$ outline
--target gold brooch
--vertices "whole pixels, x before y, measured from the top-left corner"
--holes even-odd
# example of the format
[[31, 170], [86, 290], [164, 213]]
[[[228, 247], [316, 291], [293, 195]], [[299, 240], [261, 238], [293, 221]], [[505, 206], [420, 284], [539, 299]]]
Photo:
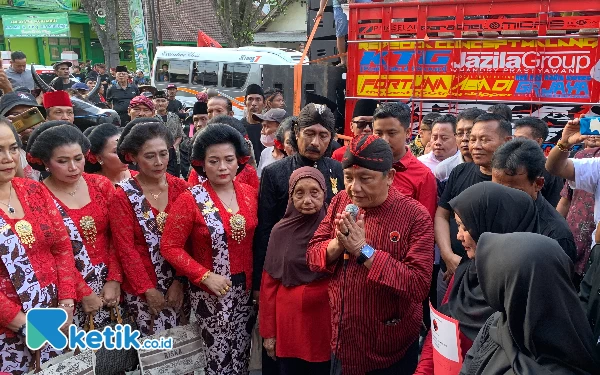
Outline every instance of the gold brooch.
[[91, 216], [83, 216], [80, 220], [80, 225], [83, 231], [83, 235], [86, 241], [93, 246], [94, 246], [96, 239], [97, 231], [94, 218]]
[[145, 211], [143, 214], [143, 215], [146, 220], [149, 219], [150, 215], [150, 212], [149, 211]]
[[337, 183], [338, 183], [337, 178], [330, 177], [330, 179], [332, 190], [332, 192], [335, 196], [338, 192], [338, 190]]
[[15, 230], [21, 241], [25, 245], [27, 245], [30, 249], [32, 244], [35, 242], [35, 238], [33, 234], [33, 230], [32, 226], [28, 221], [24, 220], [19, 220], [15, 225]]
[[156, 220], [159, 232], [162, 233], [164, 229], [168, 215], [166, 212], [161, 212], [156, 216]]
[[239, 244], [245, 238], [246, 234], [245, 228], [246, 222], [245, 217], [239, 214], [231, 215], [230, 220], [229, 220], [232, 232], [232, 238]]

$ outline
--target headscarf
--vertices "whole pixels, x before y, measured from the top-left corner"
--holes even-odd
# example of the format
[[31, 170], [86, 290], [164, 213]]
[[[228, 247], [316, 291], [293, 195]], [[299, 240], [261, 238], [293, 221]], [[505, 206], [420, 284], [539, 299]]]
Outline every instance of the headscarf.
[[313, 272], [307, 267], [306, 254], [308, 244], [313, 235], [326, 213], [325, 204], [318, 213], [310, 215], [304, 215], [295, 208], [292, 198], [294, 190], [299, 180], [305, 178], [311, 178], [317, 181], [323, 192], [324, 199], [327, 191], [324, 175], [317, 169], [312, 167], [301, 167], [292, 173], [289, 183], [289, 194], [288, 205], [284, 217], [274, 226], [270, 236], [264, 268], [267, 273], [276, 280], [280, 280], [284, 286], [290, 287], [309, 283], [326, 275]]
[[385, 172], [391, 170], [393, 163], [393, 155], [389, 144], [381, 138], [374, 135], [367, 135], [360, 137], [354, 137], [347, 148], [342, 160], [342, 165], [344, 169], [354, 166], [362, 167], [371, 170]]
[[476, 267], [481, 270], [480, 281], [484, 296], [492, 308], [498, 311], [491, 320], [487, 343], [478, 346], [482, 350], [475, 351], [473, 359], [469, 365], [468, 374], [504, 374], [513, 372], [517, 374], [550, 374], [563, 375], [598, 373], [600, 366], [594, 350], [594, 339], [591, 329], [579, 302], [575, 289], [572, 283], [573, 265], [557, 242], [545, 236], [527, 233], [499, 234], [483, 234], [477, 246]]
[[[449, 202], [451, 207], [458, 215], [473, 239], [477, 242], [482, 234], [486, 232], [499, 233], [524, 232], [536, 232], [538, 228], [537, 213], [534, 201], [529, 195], [522, 191], [491, 182], [481, 182], [468, 188]], [[477, 270], [474, 260], [470, 259], [462, 262], [455, 272], [454, 281], [449, 297], [448, 303], [440, 307], [440, 311], [460, 321], [460, 329], [469, 339], [474, 340], [485, 322], [495, 311], [485, 300], [479, 283]]]

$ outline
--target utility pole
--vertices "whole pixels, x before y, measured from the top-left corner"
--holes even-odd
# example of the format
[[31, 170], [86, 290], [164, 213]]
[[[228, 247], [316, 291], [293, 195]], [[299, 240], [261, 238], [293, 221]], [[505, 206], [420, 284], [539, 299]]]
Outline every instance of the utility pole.
[[155, 14], [155, 7], [154, 0], [147, 0], [149, 7], [148, 5], [150, 16], [150, 22], [152, 23], [151, 27], [152, 31], [153, 57], [155, 56], [158, 44], [157, 29], [156, 25], [157, 25]]
[[157, 0], [156, 8], [157, 16], [157, 21], [158, 35], [159, 45], [163, 45], [162, 29], [161, 25], [162, 23], [161, 19], [160, 0]]

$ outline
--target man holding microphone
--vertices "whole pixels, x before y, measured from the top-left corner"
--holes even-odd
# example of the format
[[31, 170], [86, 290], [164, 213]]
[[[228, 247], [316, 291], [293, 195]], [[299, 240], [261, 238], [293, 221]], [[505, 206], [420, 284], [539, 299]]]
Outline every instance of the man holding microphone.
[[309, 244], [307, 260], [312, 271], [333, 273], [329, 286], [329, 296], [332, 309], [332, 374], [359, 375], [371, 373], [400, 375], [413, 373], [417, 364], [419, 334], [422, 322], [422, 302], [429, 292], [433, 262], [433, 226], [431, 216], [419, 202], [402, 194], [393, 187], [394, 175], [392, 149], [383, 139], [371, 135], [355, 138], [345, 153], [343, 161], [345, 189], [334, 197], [326, 215]]

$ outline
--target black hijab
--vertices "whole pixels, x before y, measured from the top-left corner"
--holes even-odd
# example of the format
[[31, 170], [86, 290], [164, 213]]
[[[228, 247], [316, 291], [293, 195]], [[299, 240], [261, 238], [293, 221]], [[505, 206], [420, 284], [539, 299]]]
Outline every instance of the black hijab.
[[[527, 194], [522, 191], [491, 182], [481, 182], [468, 188], [449, 202], [476, 243], [484, 232], [500, 233], [523, 232], [536, 232], [538, 228], [537, 211], [533, 199]], [[440, 312], [459, 320], [461, 332], [466, 335], [469, 339], [474, 340], [487, 319], [495, 312], [484, 299], [479, 283], [476, 266], [472, 259], [463, 261], [456, 270], [454, 281], [449, 297], [448, 303], [440, 307]]]
[[595, 357], [593, 334], [582, 309], [572, 282], [573, 264], [557, 242], [545, 236], [529, 233], [497, 234], [487, 233], [482, 235], [477, 247], [476, 265], [481, 272], [480, 280], [483, 293], [490, 306], [498, 311], [488, 322], [471, 351], [461, 373], [470, 374], [521, 374], [552, 375], [593, 374], [598, 373], [600, 366]]

